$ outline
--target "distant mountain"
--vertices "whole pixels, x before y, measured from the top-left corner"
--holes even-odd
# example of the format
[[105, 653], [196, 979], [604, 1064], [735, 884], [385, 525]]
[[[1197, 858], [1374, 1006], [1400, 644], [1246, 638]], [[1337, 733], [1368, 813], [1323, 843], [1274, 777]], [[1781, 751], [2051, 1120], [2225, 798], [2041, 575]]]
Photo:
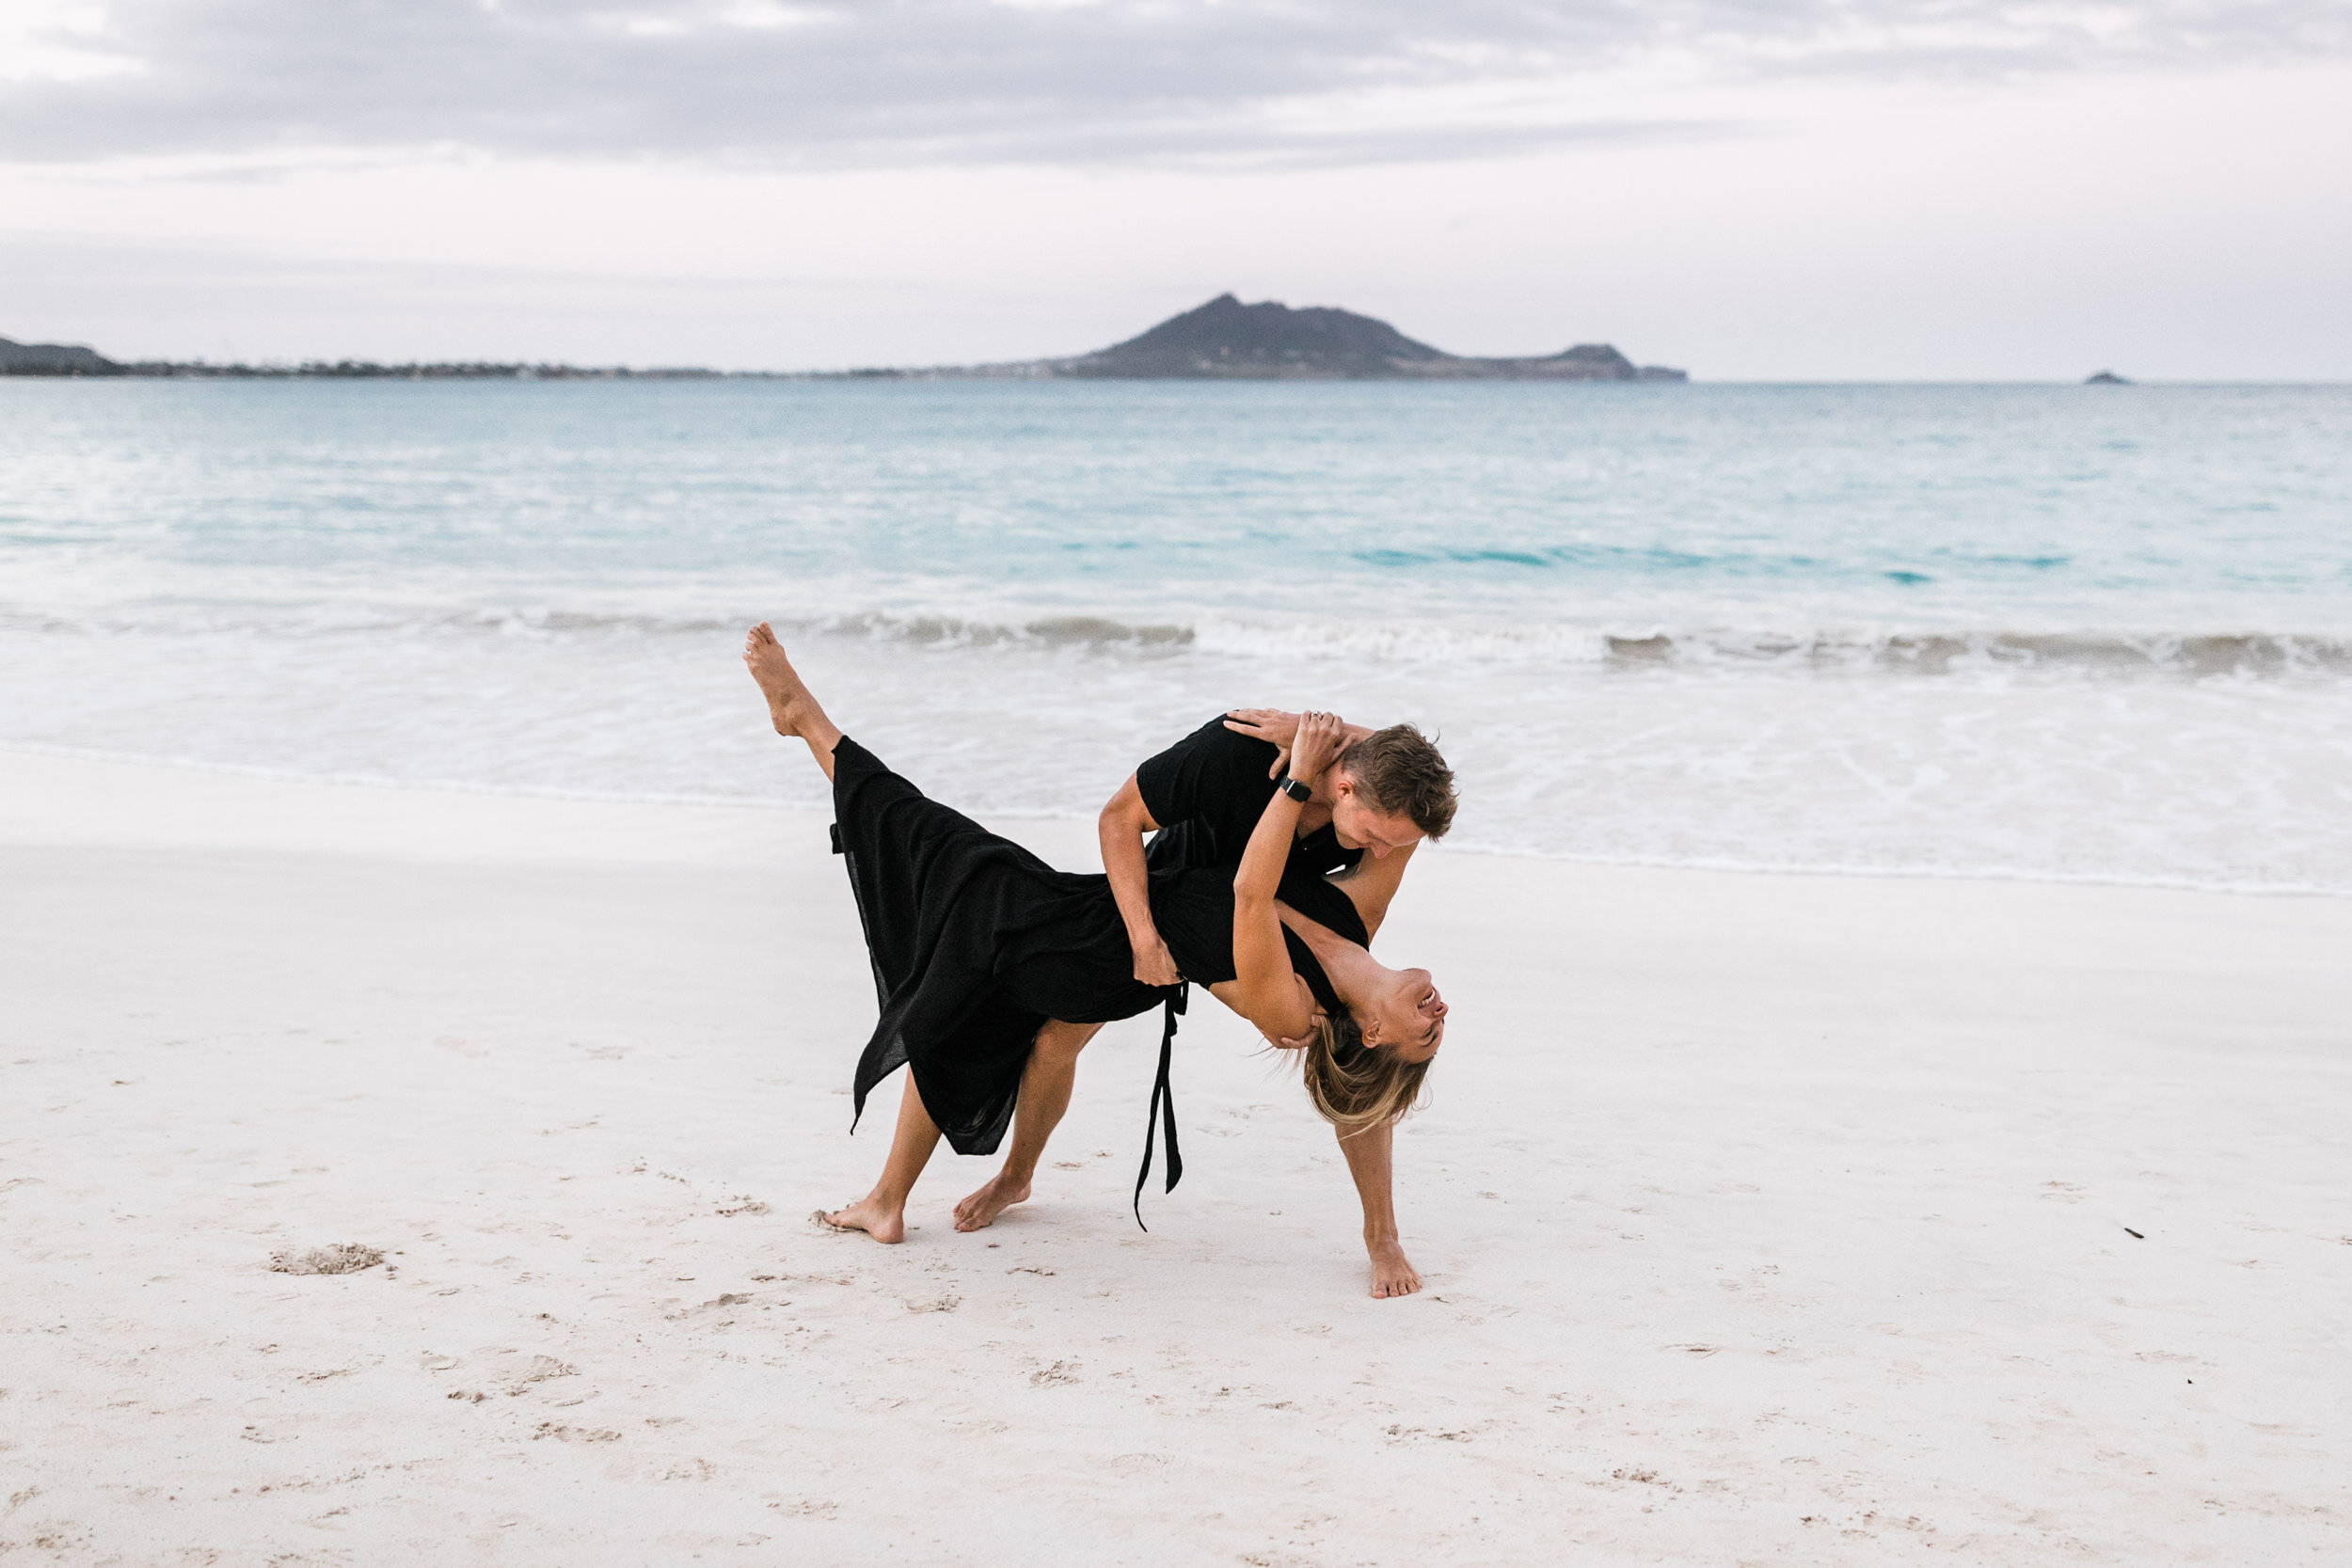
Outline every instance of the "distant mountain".
[[126, 368], [101, 356], [86, 345], [25, 344], [0, 338], [0, 375], [118, 375], [126, 373]]
[[1245, 305], [1227, 293], [1200, 307], [1168, 319], [1133, 339], [1089, 355], [1056, 363], [1057, 370], [1067, 375], [1124, 378], [1345, 376], [1392, 376], [1402, 365], [1419, 365], [1447, 359], [1442, 351], [1406, 337], [1385, 322], [1334, 308], [1294, 309], [1272, 301]]
[[1072, 358], [1040, 362], [1033, 367], [976, 367], [978, 372], [1043, 373], [1068, 377], [1136, 379], [1481, 379], [1612, 381], [1685, 381], [1688, 373], [1661, 367], [1638, 367], [1609, 344], [1581, 344], [1549, 356], [1490, 358], [1454, 356], [1406, 336], [1385, 321], [1329, 307], [1295, 309], [1272, 301], [1246, 305], [1228, 293], [1112, 347]]
[[2104, 370], [2087, 378], [2084, 385], [2102, 385], [2127, 386], [2132, 384], [2129, 380], [2110, 371]]

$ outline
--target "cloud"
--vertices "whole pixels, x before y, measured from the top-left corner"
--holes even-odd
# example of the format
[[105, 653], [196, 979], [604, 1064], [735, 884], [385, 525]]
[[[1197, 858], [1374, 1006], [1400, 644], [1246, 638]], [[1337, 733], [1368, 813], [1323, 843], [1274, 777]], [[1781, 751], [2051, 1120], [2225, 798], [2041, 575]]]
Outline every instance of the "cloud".
[[1828, 75], [1995, 80], [2108, 69], [2238, 64], [2352, 54], [2352, 18], [2336, 0], [2119, 0], [2112, 4], [1925, 0], [1416, 0], [1232, 5], [1211, 0], [124, 0], [102, 7], [79, 0], [12, 24], [15, 67], [0, 84], [0, 160], [56, 164], [156, 155], [286, 155], [313, 149], [452, 149], [521, 156], [671, 157], [806, 167], [1000, 163], [1346, 163], [1527, 150], [1566, 142], [1693, 134], [1706, 128], [1596, 111], [1595, 90], [1634, 72], [1713, 82]]

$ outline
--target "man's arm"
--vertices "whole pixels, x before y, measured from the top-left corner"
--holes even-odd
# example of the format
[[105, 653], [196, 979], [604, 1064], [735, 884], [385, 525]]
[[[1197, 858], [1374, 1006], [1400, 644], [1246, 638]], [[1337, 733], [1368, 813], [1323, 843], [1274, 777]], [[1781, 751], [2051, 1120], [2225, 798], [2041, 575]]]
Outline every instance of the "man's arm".
[[1183, 980], [1153, 920], [1149, 900], [1149, 876], [1143, 836], [1158, 828], [1142, 800], [1135, 775], [1131, 774], [1102, 810], [1098, 819], [1098, 832], [1104, 866], [1132, 944], [1136, 979], [1151, 986], [1174, 986]]

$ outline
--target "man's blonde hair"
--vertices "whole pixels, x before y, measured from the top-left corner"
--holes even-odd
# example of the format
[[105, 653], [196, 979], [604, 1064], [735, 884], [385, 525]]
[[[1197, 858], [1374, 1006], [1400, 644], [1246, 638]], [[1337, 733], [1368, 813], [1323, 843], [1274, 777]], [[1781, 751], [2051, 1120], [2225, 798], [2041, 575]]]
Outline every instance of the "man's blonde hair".
[[1434, 744], [1411, 724], [1397, 724], [1378, 731], [1350, 745], [1339, 757], [1336, 766], [1351, 779], [1372, 805], [1384, 814], [1407, 816], [1430, 840], [1441, 839], [1450, 829], [1457, 806], [1454, 774]]

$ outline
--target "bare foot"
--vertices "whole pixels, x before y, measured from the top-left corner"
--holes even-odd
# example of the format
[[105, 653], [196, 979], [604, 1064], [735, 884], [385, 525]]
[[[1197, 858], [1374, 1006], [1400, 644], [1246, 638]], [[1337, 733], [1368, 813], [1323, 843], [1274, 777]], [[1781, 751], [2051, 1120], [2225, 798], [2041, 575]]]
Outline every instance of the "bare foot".
[[1367, 1243], [1371, 1265], [1371, 1295], [1376, 1299], [1399, 1297], [1417, 1292], [1422, 1288], [1422, 1280], [1406, 1259], [1399, 1242], [1391, 1240]]
[[790, 662], [769, 624], [763, 622], [750, 628], [743, 652], [744, 662], [768, 702], [775, 729], [783, 736], [801, 736], [811, 718], [822, 719], [821, 710]]
[[902, 1209], [886, 1207], [870, 1196], [859, 1202], [830, 1213], [818, 1210], [811, 1217], [836, 1230], [862, 1230], [879, 1242], [889, 1243], [903, 1243], [905, 1232]]
[[955, 1229], [967, 1232], [988, 1227], [1008, 1208], [1026, 1200], [1031, 1193], [1027, 1183], [1013, 1185], [1002, 1172], [958, 1204], [955, 1210]]

